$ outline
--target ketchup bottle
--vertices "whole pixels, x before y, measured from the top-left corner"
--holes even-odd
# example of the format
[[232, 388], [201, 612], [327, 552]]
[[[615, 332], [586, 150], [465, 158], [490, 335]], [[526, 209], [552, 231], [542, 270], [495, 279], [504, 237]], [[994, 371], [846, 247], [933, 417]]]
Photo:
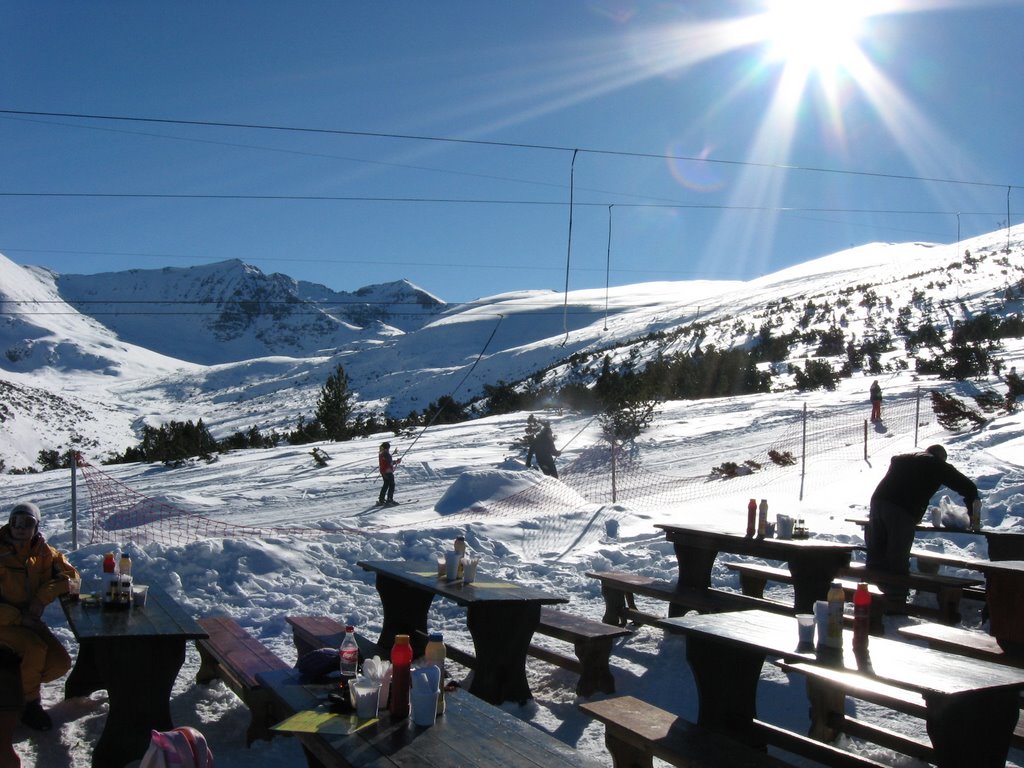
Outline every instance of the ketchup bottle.
[[754, 537], [755, 531], [755, 524], [757, 512], [757, 503], [755, 499], [751, 498], [748, 503], [747, 512], [747, 525], [746, 536], [752, 538]]
[[411, 665], [413, 654], [409, 634], [400, 634], [395, 636], [395, 642], [391, 651], [392, 675], [389, 710], [393, 717], [402, 718], [409, 716], [410, 705]]
[[870, 626], [870, 616], [871, 596], [866, 583], [860, 581], [853, 596], [854, 616], [854, 629], [853, 646], [856, 652], [867, 650]]

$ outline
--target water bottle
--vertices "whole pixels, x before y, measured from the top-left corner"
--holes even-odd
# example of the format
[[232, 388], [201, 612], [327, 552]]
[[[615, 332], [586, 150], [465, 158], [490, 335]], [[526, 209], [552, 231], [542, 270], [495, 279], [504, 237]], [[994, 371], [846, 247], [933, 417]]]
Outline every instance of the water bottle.
[[391, 651], [392, 677], [389, 710], [393, 717], [401, 718], [408, 717], [409, 713], [411, 680], [411, 665], [413, 654], [409, 634], [396, 635], [394, 644]]
[[345, 634], [339, 648], [340, 666], [340, 671], [343, 678], [354, 679], [357, 674], [358, 669], [359, 653], [358, 645], [354, 633], [354, 626], [347, 624]]
[[428, 642], [425, 648], [424, 657], [428, 664], [433, 664], [439, 668], [441, 675], [440, 693], [438, 697], [436, 715], [442, 715], [445, 710], [444, 685], [446, 650], [442, 633], [436, 632], [428, 634]]
[[868, 642], [870, 626], [870, 616], [871, 596], [866, 582], [859, 582], [853, 597], [854, 615], [854, 629], [853, 646], [855, 651], [865, 651], [868, 646]]
[[746, 537], [753, 538], [755, 534], [755, 530], [757, 509], [757, 503], [755, 499], [751, 498], [748, 503], [747, 510], [747, 524]]
[[843, 609], [845, 600], [845, 593], [839, 582], [833, 581], [826, 597], [828, 608], [828, 619], [825, 643], [829, 648], [842, 648]]

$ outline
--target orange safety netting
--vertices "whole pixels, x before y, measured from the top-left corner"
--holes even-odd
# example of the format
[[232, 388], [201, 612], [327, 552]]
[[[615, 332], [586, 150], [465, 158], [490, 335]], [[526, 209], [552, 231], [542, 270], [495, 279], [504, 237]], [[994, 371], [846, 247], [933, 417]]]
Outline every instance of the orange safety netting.
[[[779, 477], [813, 473], [812, 461], [859, 462], [880, 449], [884, 441], [897, 437], [903, 442], [938, 431], [932, 409], [919, 409], [915, 398], [887, 400], [884, 415], [885, 430], [866, 429], [862, 411], [814, 413], [777, 425], [752, 424], [737, 430], [735, 447], [720, 455], [702, 451], [700, 436], [681, 442], [678, 453], [698, 457], [707, 470], [698, 476], [676, 476], [651, 469], [639, 448], [618, 449], [614, 457], [606, 444], [583, 450], [577, 459], [560, 471], [560, 483], [545, 483], [444, 517], [443, 524], [466, 523], [491, 518], [531, 521], [562, 516], [588, 505], [627, 504], [630, 510], [663, 509], [669, 505], [746, 492]], [[308, 526], [269, 527], [222, 522], [140, 494], [79, 457], [79, 467], [87, 485], [91, 516], [91, 542], [125, 541], [179, 545], [211, 538], [263, 538], [283, 535], [304, 538], [338, 532], [360, 533], [437, 525], [438, 520], [412, 524], [407, 522], [391, 527], [360, 528]], [[743, 442], [752, 429], [762, 434], [776, 434], [772, 439], [759, 443]], [[719, 469], [732, 463], [739, 471], [727, 479]]]

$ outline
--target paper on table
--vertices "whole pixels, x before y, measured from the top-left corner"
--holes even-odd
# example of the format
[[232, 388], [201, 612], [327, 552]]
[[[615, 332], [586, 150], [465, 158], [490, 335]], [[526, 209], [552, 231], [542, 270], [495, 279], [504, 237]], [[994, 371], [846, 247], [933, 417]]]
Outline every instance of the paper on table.
[[[361, 722], [353, 715], [341, 715], [329, 712], [307, 710], [300, 712], [273, 726], [271, 730], [286, 732], [315, 733], [338, 735], [344, 735], [354, 732]], [[362, 720], [361, 724], [366, 725], [368, 721]]]

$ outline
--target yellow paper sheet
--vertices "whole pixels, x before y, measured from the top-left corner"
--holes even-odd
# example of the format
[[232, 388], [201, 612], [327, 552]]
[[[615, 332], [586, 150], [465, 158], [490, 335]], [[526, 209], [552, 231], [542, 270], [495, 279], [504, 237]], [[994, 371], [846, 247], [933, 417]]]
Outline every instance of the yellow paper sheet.
[[302, 711], [273, 726], [272, 730], [287, 732], [306, 733], [316, 733], [332, 735], [342, 735], [351, 733], [372, 721], [360, 721], [353, 715], [340, 715], [335, 713], [319, 711]]

